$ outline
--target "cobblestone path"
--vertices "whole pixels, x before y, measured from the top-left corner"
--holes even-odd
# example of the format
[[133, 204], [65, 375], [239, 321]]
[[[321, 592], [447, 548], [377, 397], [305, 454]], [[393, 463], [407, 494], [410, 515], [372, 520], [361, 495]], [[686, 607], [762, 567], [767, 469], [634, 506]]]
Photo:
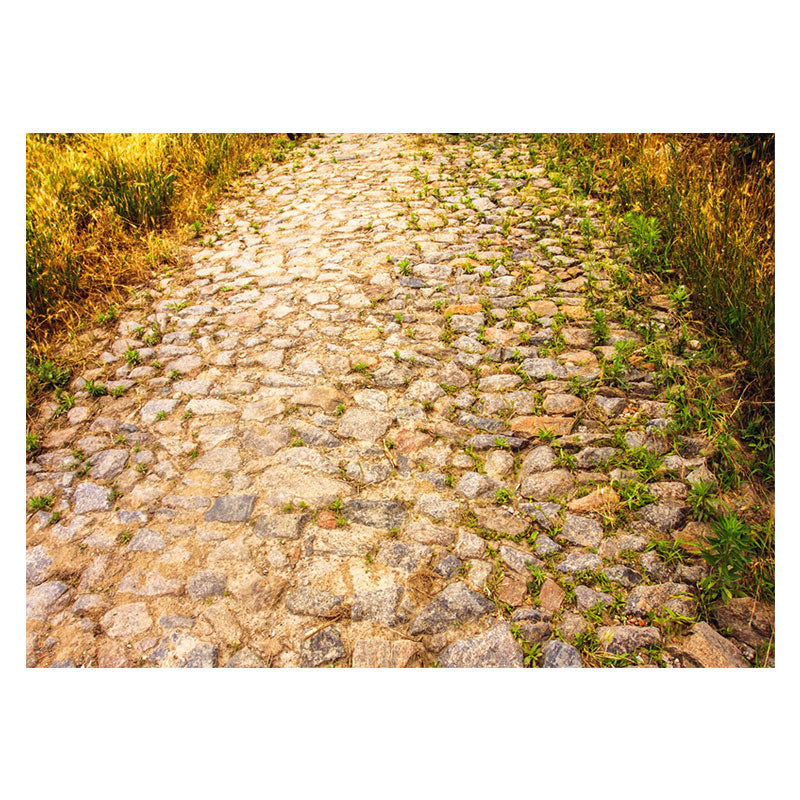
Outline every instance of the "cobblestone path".
[[71, 384], [77, 401], [46, 435], [43, 448], [27, 464], [28, 498], [52, 498], [52, 505], [29, 512], [27, 530], [28, 666], [344, 667], [477, 666], [589, 667], [607, 665], [750, 666], [760, 634], [753, 622], [737, 641], [735, 615], [715, 628], [696, 619], [696, 585], [706, 571], [695, 551], [704, 527], [691, 518], [686, 491], [700, 479], [711, 480], [705, 440], [664, 438], [672, 409], [641, 350], [653, 341], [669, 341], [677, 325], [668, 297], [653, 295], [627, 314], [635, 323], [650, 318], [649, 337], [621, 325], [613, 275], [625, 262], [589, 201], [578, 206], [529, 159], [524, 137], [435, 137], [349, 135], [312, 138], [300, 146], [296, 163], [265, 166], [217, 209], [210, 238], [186, 252], [185, 263], [122, 313], [113, 332], [97, 330], [90, 368]]

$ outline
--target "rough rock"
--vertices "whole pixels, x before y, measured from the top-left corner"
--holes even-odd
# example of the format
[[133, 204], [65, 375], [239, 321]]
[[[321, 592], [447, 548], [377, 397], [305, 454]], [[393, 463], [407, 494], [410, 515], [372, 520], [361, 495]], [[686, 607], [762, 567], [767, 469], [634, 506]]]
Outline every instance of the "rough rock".
[[474, 619], [489, 613], [494, 609], [494, 605], [486, 597], [471, 590], [462, 582], [451, 583], [421, 610], [420, 614], [410, 623], [409, 632], [413, 636], [422, 633], [437, 633], [456, 623]]
[[507, 623], [500, 623], [483, 634], [458, 641], [444, 650], [441, 655], [441, 663], [443, 667], [473, 668], [480, 667], [509, 668], [521, 668], [523, 664], [523, 655], [521, 647], [515, 640]]

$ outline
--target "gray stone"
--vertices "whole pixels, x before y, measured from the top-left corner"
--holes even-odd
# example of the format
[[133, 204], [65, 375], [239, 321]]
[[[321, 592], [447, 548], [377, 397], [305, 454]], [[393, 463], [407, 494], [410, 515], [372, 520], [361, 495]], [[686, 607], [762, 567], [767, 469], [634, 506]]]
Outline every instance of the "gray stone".
[[462, 476], [455, 488], [455, 493], [471, 499], [486, 494], [496, 488], [498, 484], [486, 476], [476, 472], [468, 472]]
[[611, 581], [619, 584], [627, 588], [632, 588], [642, 582], [643, 578], [641, 574], [626, 566], [622, 565], [611, 565], [603, 570], [603, 574]]
[[365, 389], [354, 393], [353, 398], [357, 405], [378, 412], [385, 413], [389, 411], [388, 400], [386, 393], [378, 390], [370, 389]]
[[587, 633], [591, 630], [591, 626], [587, 620], [579, 614], [576, 614], [568, 611], [563, 613], [563, 617], [558, 627], [558, 631], [561, 637], [567, 641], [574, 644], [577, 638]]
[[520, 365], [521, 369], [531, 377], [541, 380], [547, 378], [549, 374], [554, 378], [558, 379], [567, 377], [567, 373], [564, 367], [557, 360], [550, 358], [529, 358], [522, 361]]
[[30, 585], [37, 585], [45, 581], [53, 562], [53, 558], [49, 554], [43, 545], [39, 545], [29, 548], [26, 552], [26, 583]]
[[654, 550], [643, 553], [640, 557], [640, 563], [644, 571], [649, 578], [655, 581], [667, 581], [670, 575], [670, 569], [662, 558]]
[[[193, 398], [187, 405], [187, 410], [193, 414], [198, 416], [220, 414], [235, 413], [239, 411], [238, 407], [227, 401], [211, 398]], [[176, 403], [178, 401], [170, 401]]]
[[479, 558], [483, 556], [485, 551], [485, 541], [479, 536], [467, 531], [463, 531], [458, 534], [455, 546], [453, 551], [456, 556], [462, 559]]
[[254, 508], [256, 497], [253, 495], [241, 495], [239, 496], [228, 496], [218, 497], [204, 516], [205, 521], [236, 522], [245, 522], [250, 516]]
[[89, 463], [93, 465], [89, 474], [93, 479], [108, 480], [117, 476], [123, 471], [129, 455], [127, 450], [123, 449], [113, 449], [102, 451], [97, 453], [89, 459]]
[[167, 668], [212, 668], [217, 667], [218, 657], [218, 648], [213, 644], [201, 641], [191, 635], [175, 631], [164, 637], [149, 658], [150, 662], [160, 667]]
[[206, 571], [207, 572], [199, 572], [190, 577], [187, 583], [187, 593], [192, 600], [201, 600], [209, 597], [222, 596], [225, 592], [227, 580], [225, 576], [220, 574]]
[[476, 332], [485, 324], [485, 318], [484, 314], [479, 312], [474, 314], [467, 315], [461, 314], [453, 314], [449, 316], [450, 326], [454, 332], [467, 334]]
[[235, 472], [241, 467], [241, 460], [238, 449], [234, 448], [216, 448], [198, 459], [192, 463], [191, 469], [215, 473]]
[[575, 592], [578, 609], [582, 611], [601, 605], [607, 607], [613, 603], [614, 599], [612, 595], [604, 592], [600, 592], [583, 585], [580, 585], [575, 588]]
[[26, 619], [44, 619], [50, 614], [62, 609], [66, 604], [68, 599], [67, 595], [69, 587], [65, 583], [58, 581], [49, 581], [37, 585], [28, 590], [26, 601]]
[[148, 614], [146, 605], [142, 602], [118, 606], [108, 611], [100, 620], [100, 624], [106, 634], [112, 638], [130, 639], [143, 633], [152, 627], [152, 620]]
[[447, 554], [437, 562], [432, 571], [446, 579], [454, 578], [458, 573], [461, 567], [461, 561], [455, 556], [451, 554]]
[[397, 610], [403, 594], [403, 590], [401, 586], [394, 585], [389, 587], [355, 595], [351, 616], [354, 621], [361, 621], [366, 620], [380, 623], [391, 627], [397, 623]]
[[484, 633], [477, 636], [463, 639], [448, 647], [441, 655], [441, 666], [448, 668], [474, 668], [479, 667], [502, 668], [523, 668], [523, 655], [521, 647], [515, 640], [507, 623], [500, 623]]
[[347, 464], [345, 475], [348, 479], [364, 485], [368, 485], [380, 483], [388, 479], [391, 475], [391, 470], [386, 464], [371, 464], [358, 461], [352, 461]]
[[[476, 354], [476, 359], [479, 363], [480, 357], [478, 354], [484, 353], [487, 348], [482, 345], [477, 339], [466, 335], [461, 335], [452, 342], [451, 346], [461, 351], [460, 355], [467, 353]], [[455, 360], [465, 366], [463, 360], [458, 357]]]
[[542, 658], [540, 666], [544, 668], [582, 668], [583, 666], [579, 651], [572, 645], [557, 639], [553, 639], [544, 646], [542, 652]]
[[[526, 441], [517, 437], [506, 435], [478, 434], [468, 438], [465, 443], [465, 447], [470, 447], [474, 450], [479, 451], [490, 450], [499, 446], [507, 447], [512, 450], [519, 450], [525, 446]], [[495, 451], [487, 457], [487, 469], [489, 466], [489, 459], [494, 456], [508, 457], [513, 461], [513, 457], [502, 451]]]
[[564, 560], [557, 565], [557, 571], [568, 574], [586, 570], [594, 570], [599, 569], [602, 564], [602, 559], [597, 554], [591, 553], [582, 553], [574, 552], [568, 554]]
[[343, 595], [335, 595], [327, 591], [308, 587], [304, 587], [294, 591], [286, 599], [286, 609], [292, 613], [307, 616], [327, 617], [339, 609], [344, 599]]
[[273, 455], [281, 449], [289, 444], [290, 440], [290, 430], [288, 426], [280, 424], [276, 424], [269, 427], [265, 436], [261, 436], [249, 428], [242, 433], [241, 439], [243, 446], [258, 453], [260, 455], [268, 457]]
[[593, 469], [612, 456], [617, 452], [613, 447], [594, 447], [590, 446], [583, 449], [576, 454], [575, 458], [575, 462], [578, 467], [582, 469]]
[[304, 444], [316, 447], [337, 447], [341, 445], [341, 441], [324, 429], [299, 419], [293, 421], [293, 428]]
[[236, 652], [228, 661], [225, 668], [263, 668], [267, 666], [261, 657], [254, 651], [247, 646]]
[[166, 541], [162, 535], [153, 530], [143, 528], [136, 533], [126, 549], [129, 552], [159, 552], [164, 550], [166, 546]]
[[77, 598], [70, 608], [72, 613], [78, 616], [88, 615], [94, 612], [106, 609], [109, 605], [109, 601], [104, 596], [97, 594], [88, 594]]
[[158, 619], [158, 625], [164, 629], [186, 628], [190, 628], [194, 625], [195, 621], [193, 618], [184, 616], [174, 615], [164, 615]]
[[462, 412], [458, 418], [458, 424], [470, 428], [480, 430], [484, 430], [499, 434], [507, 425], [501, 420], [478, 416], [467, 412]]
[[665, 534], [683, 527], [689, 516], [689, 510], [688, 506], [672, 502], [662, 502], [647, 505], [641, 508], [638, 513], [639, 517], [657, 531]]
[[689, 585], [672, 582], [647, 586], [638, 586], [629, 594], [624, 610], [625, 614], [643, 617], [647, 616], [650, 612], [666, 608], [681, 616], [690, 617], [695, 613], [695, 603]]
[[547, 396], [544, 401], [543, 406], [545, 412], [550, 415], [569, 415], [574, 414], [582, 409], [584, 404], [582, 400], [572, 394], [564, 393], [555, 393]]
[[460, 504], [454, 501], [449, 501], [436, 494], [420, 494], [418, 498], [417, 505], [419, 511], [438, 520], [444, 520], [460, 508]]
[[371, 410], [359, 408], [350, 408], [342, 415], [337, 430], [338, 435], [372, 443], [385, 434], [391, 423], [391, 417]]
[[675, 646], [674, 650], [681, 658], [685, 666], [707, 668], [747, 668], [751, 665], [744, 659], [734, 644], [726, 639], [704, 622], [698, 622], [691, 629], [687, 638]]
[[448, 547], [452, 545], [456, 538], [456, 534], [450, 529], [424, 522], [415, 522], [407, 526], [404, 534], [406, 537], [422, 544], [431, 545], [440, 545], [444, 547]]
[[328, 626], [303, 642], [300, 649], [301, 663], [302, 667], [316, 667], [335, 662], [345, 657], [346, 653], [338, 629], [333, 626]]
[[545, 534], [539, 533], [536, 538], [533, 548], [534, 552], [537, 556], [544, 557], [551, 555], [560, 551], [562, 547]]
[[329, 474], [336, 475], [340, 475], [340, 470], [320, 454], [320, 452], [312, 448], [306, 447], [293, 447], [283, 451], [281, 454], [275, 457], [274, 463], [295, 467], [302, 467]]
[[655, 645], [661, 642], [661, 633], [654, 627], [624, 626], [603, 626], [598, 629], [597, 633], [601, 646], [610, 654], [624, 654], [633, 653], [637, 648]]
[[428, 563], [432, 557], [434, 551], [428, 546], [413, 542], [389, 541], [381, 544], [375, 558], [376, 562], [400, 569], [408, 573], [412, 573]]
[[392, 388], [402, 386], [413, 376], [413, 371], [408, 367], [400, 363], [389, 363], [381, 366], [372, 373], [373, 382], [378, 386], [385, 388]]
[[687, 564], [679, 564], [676, 569], [674, 577], [676, 581], [696, 586], [702, 579], [708, 575], [708, 567], [704, 564], [697, 564], [693, 565]]
[[118, 510], [117, 515], [118, 520], [123, 524], [140, 523], [146, 523], [148, 518], [146, 513], [140, 511]]
[[499, 549], [500, 556], [508, 567], [514, 571], [526, 577], [530, 576], [529, 575], [528, 565], [538, 566], [540, 567], [544, 565], [542, 561], [531, 554], [502, 544]]
[[552, 529], [554, 525], [560, 521], [561, 506], [557, 503], [543, 502], [535, 503], [520, 503], [519, 510], [523, 513], [531, 517], [537, 524], [546, 529]]
[[561, 532], [561, 536], [572, 544], [586, 547], [595, 548], [599, 545], [603, 537], [603, 529], [601, 524], [592, 518], [567, 513]]
[[174, 382], [171, 388], [175, 391], [191, 395], [204, 396], [210, 392], [213, 382], [206, 380], [187, 380]]
[[143, 424], [150, 424], [156, 421], [157, 416], [162, 412], [167, 415], [173, 412], [179, 401], [176, 399], [155, 399], [147, 402], [141, 409], [141, 420]]
[[546, 500], [551, 496], [563, 495], [570, 491], [574, 485], [574, 479], [566, 469], [557, 469], [528, 476], [521, 481], [520, 494], [535, 500]]
[[741, 642], [755, 648], [767, 643], [774, 633], [774, 607], [770, 604], [746, 596], [734, 598], [724, 604], [716, 606], [713, 610], [713, 616], [719, 628], [726, 631], [729, 635]]
[[613, 417], [619, 414], [625, 407], [627, 402], [625, 398], [613, 397], [604, 397], [599, 395], [595, 397], [595, 404], [607, 415]]
[[459, 581], [449, 585], [430, 602], [411, 623], [408, 632], [412, 635], [424, 633], [437, 633], [456, 623], [478, 618], [491, 612], [494, 608], [494, 604], [482, 595], [469, 589], [464, 583]]
[[403, 504], [395, 500], [370, 500], [355, 498], [345, 501], [343, 513], [346, 519], [352, 522], [370, 527], [388, 530], [401, 527], [408, 514]]
[[488, 392], [501, 392], [518, 387], [523, 380], [517, 375], [499, 374], [480, 379], [478, 385], [479, 391]]
[[519, 474], [521, 479], [538, 472], [547, 472], [553, 468], [555, 461], [555, 452], [548, 446], [542, 445], [533, 448], [525, 457], [521, 465]]
[[82, 514], [94, 511], [107, 511], [111, 509], [111, 504], [109, 490], [96, 484], [88, 482], [78, 484], [73, 495], [74, 510], [76, 514]]
[[254, 528], [254, 534], [262, 538], [274, 538], [294, 540], [300, 538], [305, 524], [310, 516], [306, 514], [290, 514], [261, 515], [257, 519]]
[[409, 385], [404, 393], [406, 398], [410, 400], [416, 400], [422, 402], [434, 402], [446, 394], [439, 384], [432, 381], [424, 380], [417, 380]]

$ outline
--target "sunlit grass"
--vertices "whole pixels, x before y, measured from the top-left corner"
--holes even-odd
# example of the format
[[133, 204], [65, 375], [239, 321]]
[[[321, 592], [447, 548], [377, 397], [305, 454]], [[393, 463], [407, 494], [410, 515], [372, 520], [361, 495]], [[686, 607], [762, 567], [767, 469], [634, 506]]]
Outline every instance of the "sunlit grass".
[[46, 349], [48, 339], [94, 318], [95, 303], [100, 300], [106, 307], [123, 296], [122, 289], [142, 281], [151, 268], [174, 258], [174, 249], [163, 236], [176, 233], [203, 215], [210, 199], [244, 168], [256, 168], [274, 156], [281, 161], [283, 150], [292, 145], [283, 136], [262, 134], [97, 134], [28, 134], [26, 141], [27, 172], [26, 189], [26, 305], [28, 345], [35, 350]]

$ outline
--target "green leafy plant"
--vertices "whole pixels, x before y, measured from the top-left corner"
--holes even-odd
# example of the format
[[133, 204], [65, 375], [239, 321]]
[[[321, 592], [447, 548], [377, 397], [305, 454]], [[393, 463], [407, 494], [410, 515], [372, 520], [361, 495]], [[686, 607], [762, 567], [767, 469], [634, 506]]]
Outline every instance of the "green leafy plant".
[[713, 601], [719, 599], [726, 601], [743, 593], [753, 573], [753, 564], [767, 560], [767, 569], [760, 568], [760, 589], [768, 594], [774, 590], [774, 537], [770, 528], [761, 527], [753, 530], [733, 512], [728, 512], [711, 522], [711, 530], [701, 554], [711, 570], [709, 575], [698, 584], [707, 599]]
[[26, 434], [26, 453], [32, 453], [37, 451], [41, 445], [41, 437], [36, 433], [29, 430]]
[[53, 496], [49, 495], [31, 496], [28, 501], [28, 509], [37, 511], [49, 509], [52, 505], [54, 501]]
[[83, 388], [91, 397], [99, 397], [107, 394], [107, 389], [105, 385], [97, 383], [93, 380], [86, 381]]
[[661, 227], [658, 220], [654, 217], [631, 211], [625, 216], [626, 230], [626, 238], [631, 256], [640, 269], [650, 269], [658, 266], [662, 236]]
[[593, 342], [597, 346], [604, 345], [608, 342], [609, 328], [604, 311], [598, 309], [594, 311], [594, 318], [590, 329]]
[[125, 352], [124, 357], [126, 361], [129, 366], [133, 367], [141, 363], [141, 358], [139, 353], [137, 349], [130, 348]]
[[499, 505], [510, 504], [513, 500], [513, 493], [505, 488], [501, 488], [495, 491], [495, 503]]
[[688, 502], [692, 509], [693, 515], [695, 520], [702, 522], [707, 520], [714, 516], [716, 512], [716, 506], [713, 499], [716, 494], [716, 488], [714, 482], [701, 480], [692, 486], [688, 495]]

